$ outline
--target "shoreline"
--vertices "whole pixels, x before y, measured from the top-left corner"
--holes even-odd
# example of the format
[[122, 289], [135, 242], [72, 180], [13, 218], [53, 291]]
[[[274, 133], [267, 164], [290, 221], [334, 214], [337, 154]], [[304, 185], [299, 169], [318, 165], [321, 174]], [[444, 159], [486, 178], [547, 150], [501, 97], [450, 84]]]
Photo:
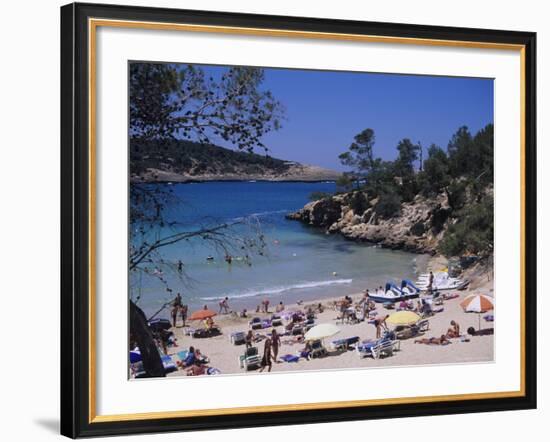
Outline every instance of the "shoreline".
[[[468, 336], [470, 342], [464, 342], [459, 339], [452, 339], [452, 344], [444, 346], [416, 344], [413, 338], [400, 341], [400, 350], [395, 352], [393, 356], [376, 359], [368, 358], [360, 359], [355, 351], [332, 352], [326, 357], [307, 360], [301, 358], [295, 363], [281, 362], [273, 363], [272, 372], [347, 369], [396, 366], [407, 366], [483, 362], [492, 362], [494, 358], [494, 340], [492, 335], [485, 336]], [[218, 315], [214, 317], [215, 323], [221, 327], [223, 334], [215, 337], [200, 339], [187, 336], [179, 318], [176, 328], [171, 328], [177, 340], [177, 346], [168, 348], [168, 353], [175, 361], [179, 360], [177, 353], [192, 346], [198, 349], [210, 359], [208, 366], [218, 369], [222, 374], [259, 374], [255, 371], [245, 372], [238, 364], [239, 357], [244, 351], [244, 345], [232, 345], [229, 339], [230, 334], [237, 331], [248, 331], [248, 323], [252, 317], [268, 318], [272, 315], [278, 302], [274, 302], [270, 307], [268, 314], [251, 312], [246, 319], [229, 314]], [[482, 293], [493, 294], [493, 280], [480, 270], [474, 268], [463, 272], [471, 277], [471, 286], [465, 290], [448, 292], [459, 294], [457, 298], [444, 301], [443, 311], [428, 318], [430, 326], [429, 330], [416, 337], [421, 338], [438, 337], [446, 332], [452, 319], [459, 323], [463, 335], [470, 326], [478, 330], [478, 321], [481, 321], [481, 328], [494, 328], [494, 323], [479, 319], [477, 313], [464, 313], [459, 304], [462, 299], [472, 293]], [[330, 306], [343, 296], [328, 296], [323, 298], [298, 304], [285, 304], [285, 309], [305, 309], [309, 305], [316, 305], [321, 302], [325, 308], [324, 313], [317, 314], [316, 324], [325, 323], [334, 324], [338, 313]], [[362, 340], [375, 338], [375, 327], [367, 322], [362, 322], [355, 324], [342, 324], [338, 321], [337, 326], [341, 331], [332, 338], [324, 340], [326, 346], [333, 339], [357, 336]], [[278, 357], [288, 354], [293, 355], [304, 345], [291, 343], [288, 337], [284, 335]], [[434, 257], [426, 263], [426, 268], [439, 269], [442, 262], [441, 257]], [[376, 303], [377, 317], [396, 311], [384, 309], [383, 305]], [[185, 369], [180, 369], [167, 376], [186, 376]], [[361, 297], [361, 293], [348, 294], [356, 302]], [[271, 331], [272, 327], [255, 331], [264, 335]], [[260, 353], [263, 349], [263, 341], [256, 344]], [[274, 327], [282, 334], [283, 327]], [[192, 322], [188, 326], [198, 325]]]
[[179, 180], [175, 179], [171, 180], [139, 180], [130, 178], [130, 184], [191, 184], [214, 183], [227, 183], [240, 182], [247, 183], [245, 182], [254, 183], [256, 182], [261, 183], [334, 183], [337, 181], [333, 179], [281, 179], [249, 178], [229, 178], [225, 179], [221, 177], [217, 177], [215, 178], [192, 178]]

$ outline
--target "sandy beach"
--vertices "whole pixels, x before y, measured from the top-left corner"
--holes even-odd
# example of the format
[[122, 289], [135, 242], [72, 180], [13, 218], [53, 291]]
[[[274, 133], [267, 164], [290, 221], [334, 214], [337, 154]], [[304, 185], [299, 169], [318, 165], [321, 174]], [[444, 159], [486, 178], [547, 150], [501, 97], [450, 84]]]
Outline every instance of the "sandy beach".
[[[461, 300], [473, 293], [481, 293], [494, 296], [492, 276], [474, 267], [461, 276], [471, 281], [467, 290], [449, 292], [460, 296], [443, 302], [443, 311], [429, 317], [429, 329], [421, 335], [400, 341], [400, 349], [391, 356], [374, 359], [370, 357], [360, 358], [356, 351], [329, 351], [328, 356], [307, 360], [301, 357], [298, 362], [281, 362], [273, 363], [272, 372], [392, 366], [405, 366], [431, 364], [447, 364], [477, 362], [491, 362], [494, 357], [494, 340], [492, 335], [480, 336], [467, 336], [469, 340], [451, 339], [451, 344], [442, 346], [414, 343], [414, 339], [438, 337], [446, 333], [452, 320], [459, 322], [461, 334], [467, 335], [466, 330], [470, 327], [478, 328], [479, 316], [475, 313], [465, 313], [460, 305]], [[223, 374], [245, 373], [244, 369], [240, 368], [239, 357], [244, 353], [245, 345], [233, 345], [230, 341], [231, 333], [241, 331], [248, 332], [250, 317], [270, 318], [275, 306], [271, 304], [269, 313], [249, 313], [248, 318], [241, 318], [233, 314], [220, 314], [215, 317], [215, 322], [223, 332], [219, 336], [199, 339], [186, 335], [187, 327], [198, 327], [197, 321], [192, 321], [183, 327], [179, 318], [177, 326], [171, 329], [177, 339], [177, 346], [168, 347], [168, 355], [173, 356], [174, 361], [179, 360], [177, 353], [193, 346], [209, 358], [208, 366], [218, 369]], [[343, 323], [336, 318], [340, 315], [332, 306], [336, 298], [329, 298], [298, 305], [286, 305], [286, 309], [303, 309], [309, 305], [322, 303], [326, 310], [316, 315], [315, 324], [329, 323], [336, 324], [341, 331], [333, 337], [325, 340], [327, 348], [331, 340], [355, 336], [359, 337], [360, 341], [376, 338], [376, 327], [366, 321], [355, 324]], [[304, 347], [304, 343], [291, 343], [289, 337], [282, 336], [279, 357], [288, 354], [294, 355]], [[440, 269], [446, 262], [441, 258], [433, 258], [428, 262], [427, 269]], [[396, 310], [387, 310], [380, 304], [376, 304], [377, 317], [392, 313]], [[494, 323], [481, 319], [481, 329], [494, 328]], [[167, 376], [186, 376], [186, 370], [181, 368]], [[361, 293], [350, 294], [355, 304], [361, 299]], [[261, 353], [265, 342], [261, 341], [255, 344]], [[272, 331], [272, 327], [254, 332], [265, 334]], [[214, 310], [218, 310], [217, 302], [208, 306]], [[280, 334], [284, 333], [284, 327], [278, 326], [277, 330]], [[251, 370], [249, 374], [254, 375], [258, 370]]]

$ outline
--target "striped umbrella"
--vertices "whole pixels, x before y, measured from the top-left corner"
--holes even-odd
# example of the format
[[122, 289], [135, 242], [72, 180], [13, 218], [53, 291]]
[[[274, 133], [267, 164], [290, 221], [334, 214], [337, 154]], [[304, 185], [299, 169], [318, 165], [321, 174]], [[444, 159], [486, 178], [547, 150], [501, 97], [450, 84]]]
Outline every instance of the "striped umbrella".
[[494, 307], [494, 301], [492, 297], [482, 294], [474, 294], [466, 297], [464, 299], [460, 304], [465, 312], [473, 312], [478, 313], [478, 329], [481, 329], [480, 320], [481, 314], [493, 309]]
[[460, 304], [464, 310], [464, 311], [469, 312], [483, 313], [490, 310], [494, 309], [494, 301], [492, 297], [486, 295], [480, 294], [474, 294], [466, 297]]

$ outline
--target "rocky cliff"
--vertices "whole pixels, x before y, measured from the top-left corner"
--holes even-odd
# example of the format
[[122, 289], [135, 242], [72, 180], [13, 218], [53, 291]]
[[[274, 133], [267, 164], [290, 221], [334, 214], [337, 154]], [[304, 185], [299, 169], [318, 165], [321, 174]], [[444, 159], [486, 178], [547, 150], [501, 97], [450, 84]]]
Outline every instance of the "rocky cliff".
[[309, 225], [325, 229], [327, 233], [338, 233], [351, 240], [375, 243], [388, 248], [405, 250], [420, 253], [434, 253], [450, 222], [449, 217], [451, 212], [446, 195], [442, 193], [436, 197], [428, 199], [419, 195], [411, 202], [402, 204], [398, 213], [390, 218], [383, 217], [377, 210], [378, 199], [369, 200], [364, 192], [357, 191], [334, 196], [309, 203], [297, 212], [287, 215], [288, 219], [297, 220]]

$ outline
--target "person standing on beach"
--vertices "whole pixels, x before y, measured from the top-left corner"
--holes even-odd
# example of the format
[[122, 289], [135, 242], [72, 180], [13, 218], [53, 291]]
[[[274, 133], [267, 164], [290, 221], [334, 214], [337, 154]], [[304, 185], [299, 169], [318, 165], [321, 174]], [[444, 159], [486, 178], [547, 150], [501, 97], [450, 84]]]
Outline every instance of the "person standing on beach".
[[180, 293], [177, 293], [177, 294], [173, 302], [173, 306], [176, 307], [180, 307], [182, 304], [182, 298]]
[[271, 341], [271, 339], [267, 338], [264, 345], [264, 351], [263, 356], [261, 362], [261, 367], [259, 371], [259, 372], [263, 372], [263, 371], [267, 366], [270, 373], [272, 366]]
[[277, 363], [278, 350], [280, 345], [281, 345], [281, 341], [280, 337], [277, 332], [276, 329], [273, 329], [271, 337], [272, 344], [272, 357], [273, 361]]
[[228, 297], [223, 298], [225, 299], [220, 300], [219, 305], [219, 313], [221, 314], [223, 309], [223, 311], [224, 315], [225, 314], [229, 313], [229, 310]]
[[249, 330], [245, 338], [245, 345], [247, 349], [251, 347], [252, 347], [252, 343], [254, 338], [252, 330]]
[[374, 321], [374, 325], [376, 328], [376, 339], [379, 339], [381, 336], [381, 331], [383, 327], [387, 332], [388, 328], [386, 322], [386, 321], [389, 316], [390, 315], [387, 315], [383, 317], [377, 317]]
[[431, 293], [433, 288], [433, 284], [434, 276], [432, 271], [430, 271], [429, 275], [428, 292]]
[[173, 325], [174, 329], [176, 327], [177, 317], [179, 309], [179, 307], [178, 305], [174, 305], [171, 312]]
[[188, 305], [182, 305], [180, 309], [180, 313], [182, 321], [182, 327], [184, 327], [186, 326], [186, 322], [188, 311]]

